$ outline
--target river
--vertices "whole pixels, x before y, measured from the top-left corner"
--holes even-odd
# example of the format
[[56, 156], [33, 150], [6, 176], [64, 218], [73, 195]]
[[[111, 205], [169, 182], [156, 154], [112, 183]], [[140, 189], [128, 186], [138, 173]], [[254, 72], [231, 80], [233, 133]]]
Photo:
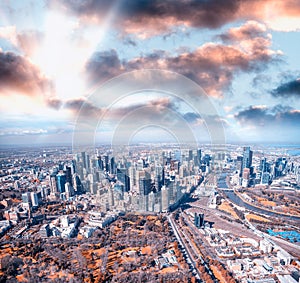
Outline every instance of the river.
[[[295, 221], [300, 221], [300, 216], [289, 216], [282, 214], [258, 208], [258, 207], [250, 205], [250, 204], [243, 201], [239, 196], [234, 193], [234, 191], [229, 191], [223, 190], [224, 193], [231, 201], [239, 206], [244, 207], [249, 210], [262, 214], [283, 219], [287, 219]], [[226, 183], [226, 179], [227, 173], [222, 173], [220, 178], [218, 180], [218, 187], [221, 188], [228, 188], [227, 184]]]

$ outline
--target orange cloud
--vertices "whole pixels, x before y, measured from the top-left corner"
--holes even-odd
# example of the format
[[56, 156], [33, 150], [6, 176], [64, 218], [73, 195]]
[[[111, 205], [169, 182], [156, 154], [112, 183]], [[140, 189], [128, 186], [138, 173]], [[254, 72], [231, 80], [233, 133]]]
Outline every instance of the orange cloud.
[[226, 33], [219, 36], [223, 41], [223, 43], [207, 43], [192, 52], [185, 52], [176, 56], [171, 56], [167, 52], [160, 51], [141, 57], [134, 58], [128, 61], [122, 61], [118, 58], [118, 54], [114, 51], [98, 53], [93, 56], [86, 66], [87, 72], [91, 81], [97, 82], [109, 79], [125, 71], [147, 68], [148, 69], [165, 69], [177, 72], [190, 78], [199, 83], [201, 87], [211, 95], [216, 96], [221, 96], [224, 91], [230, 89], [232, 81], [235, 75], [240, 72], [246, 72], [262, 70], [270, 63], [277, 60], [281, 53], [270, 49], [271, 41], [270, 35], [266, 33], [266, 26], [253, 21], [245, 24], [237, 28], [231, 29]]
[[0, 89], [2, 94], [6, 94], [8, 92], [12, 92], [24, 95], [31, 96], [40, 95], [38, 94], [50, 95], [52, 92], [52, 85], [50, 81], [41, 73], [39, 69], [25, 58], [21, 56], [15, 54], [11, 52], [2, 52], [0, 49]]

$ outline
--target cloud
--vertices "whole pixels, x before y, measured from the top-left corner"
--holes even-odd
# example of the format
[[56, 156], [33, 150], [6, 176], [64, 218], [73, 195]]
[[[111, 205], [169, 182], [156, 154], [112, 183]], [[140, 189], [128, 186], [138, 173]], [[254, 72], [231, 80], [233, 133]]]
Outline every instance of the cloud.
[[85, 97], [81, 97], [64, 100], [57, 97], [52, 97], [46, 100], [46, 102], [47, 106], [56, 110], [66, 110], [70, 111], [73, 116], [76, 117], [79, 113], [80, 112], [83, 116], [88, 118], [93, 117], [98, 117], [102, 114], [103, 110], [95, 105], [86, 98]]
[[123, 71], [123, 67], [116, 51], [114, 50], [110, 50], [108, 51], [98, 52], [94, 53], [90, 60], [88, 61], [86, 65], [86, 69], [88, 72], [88, 80], [91, 81], [97, 82], [112, 78], [115, 76], [119, 75]]
[[201, 118], [200, 115], [193, 112], [188, 112], [184, 114], [183, 117], [186, 121], [191, 122], [195, 122], [199, 119]]
[[262, 105], [255, 106], [251, 106], [247, 108], [240, 111], [233, 116], [242, 126], [250, 126], [248, 125], [254, 126], [257, 128], [272, 129], [272, 132], [276, 128], [280, 127], [282, 128], [289, 127], [293, 127], [297, 128], [300, 122], [300, 110], [296, 110], [288, 106], [277, 105], [273, 107], [269, 107]]
[[266, 37], [266, 35], [267, 29], [265, 25], [260, 23], [256, 21], [247, 21], [245, 24], [239, 27], [230, 28], [228, 31], [223, 34], [220, 34], [219, 37], [225, 42], [235, 42], [243, 40], [243, 41], [249, 39], [253, 40], [255, 38]]
[[298, 97], [300, 94], [300, 78], [282, 84], [272, 91], [271, 92], [272, 95], [277, 98], [285, 98], [293, 96]]
[[15, 54], [11, 52], [2, 52], [0, 49], [0, 90], [2, 94], [6, 94], [7, 91], [11, 92], [17, 92], [17, 93], [29, 96], [33, 96], [41, 94], [49, 95], [52, 91], [52, 85], [50, 81], [44, 76], [36, 66], [31, 63], [25, 58], [21, 56]]
[[0, 136], [17, 136], [34, 135], [40, 135], [47, 134], [48, 132], [47, 130], [43, 129], [15, 129], [11, 130], [11, 129], [9, 130], [1, 130], [0, 132]]
[[115, 50], [95, 53], [86, 66], [86, 70], [89, 75], [90, 81], [97, 82], [109, 79], [126, 71], [141, 69], [164, 69], [174, 71], [186, 76], [198, 83], [209, 94], [215, 96], [222, 96], [223, 92], [230, 90], [232, 81], [238, 72], [243, 72], [260, 71], [264, 69], [270, 64], [279, 60], [281, 52], [270, 50], [271, 38], [266, 32], [266, 26], [253, 21], [245, 24], [240, 27], [232, 29], [220, 36], [225, 43], [206, 43], [193, 51], [185, 52], [175, 56], [163, 51], [157, 51], [141, 57], [137, 57], [130, 60], [120, 60]]
[[136, 47], [137, 46], [137, 42], [132, 39], [128, 37], [125, 37], [123, 41], [124, 44], [129, 46]]
[[154, 0], [132, 1], [113, 1], [103, 0], [101, 1], [95, 0], [89, 1], [52, 1], [52, 5], [75, 14], [80, 17], [83, 22], [96, 23], [94, 22], [102, 23], [106, 15], [115, 9], [117, 14], [115, 17], [114, 25], [125, 33], [129, 34], [133, 33], [143, 38], [168, 32], [175, 26], [181, 25], [198, 27], [213, 28], [219, 27], [226, 23], [230, 22], [239, 8], [239, 1], [233, 0], [229, 0], [225, 2], [215, 1], [217, 0], [209, 1], [183, 0], [174, 2], [169, 0], [165, 1]]
[[174, 1], [168, 0], [118, 1], [100, 0], [80, 1], [64, 0], [66, 1], [52, 1], [51, 5], [70, 13], [74, 14], [80, 18], [82, 22], [92, 24], [98, 23], [103, 24], [109, 14], [113, 14], [113, 18], [112, 25], [125, 34], [134, 34], [141, 38], [171, 33], [177, 26], [214, 29], [219, 28], [231, 22], [253, 19], [265, 22], [271, 29], [288, 31], [300, 29], [300, 6], [299, 1], [295, 0], [277, 1], [279, 0], [243, 0], [245, 1], [233, 0], [222, 1], [214, 0], [207, 1], [189, 0], [182, 0]]

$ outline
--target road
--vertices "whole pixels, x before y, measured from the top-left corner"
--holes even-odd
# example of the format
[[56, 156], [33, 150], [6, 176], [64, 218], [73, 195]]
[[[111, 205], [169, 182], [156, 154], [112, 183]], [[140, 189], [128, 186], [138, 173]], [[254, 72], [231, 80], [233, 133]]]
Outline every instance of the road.
[[188, 260], [192, 266], [193, 272], [196, 273], [196, 278], [197, 278], [199, 282], [203, 282], [200, 278], [200, 273], [197, 268], [196, 265], [196, 264], [191, 255], [188, 247], [184, 240], [182, 239], [175, 222], [172, 218], [171, 215], [168, 215], [167, 217], [170, 224], [177, 239], [181, 246], [185, 248], [187, 259], [188, 257]]

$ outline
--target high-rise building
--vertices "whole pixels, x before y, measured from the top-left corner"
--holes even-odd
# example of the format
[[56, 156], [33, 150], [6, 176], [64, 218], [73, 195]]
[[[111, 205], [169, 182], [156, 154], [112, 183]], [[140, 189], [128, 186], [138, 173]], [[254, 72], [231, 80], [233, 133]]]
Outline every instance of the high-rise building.
[[202, 213], [195, 213], [194, 216], [194, 225], [198, 228], [200, 228], [204, 226], [204, 214]]
[[37, 193], [33, 192], [30, 193], [31, 197], [32, 206], [34, 207], [38, 207], [39, 205], [39, 201]]
[[71, 168], [72, 167], [66, 166], [64, 171], [66, 175], [66, 182], [68, 182], [72, 185], [73, 184], [72, 181], [72, 175]]
[[270, 173], [268, 172], [263, 172], [261, 175], [261, 184], [268, 184], [270, 180]]
[[57, 182], [57, 184], [58, 192], [61, 193], [65, 192], [66, 175], [65, 173], [64, 173], [60, 173], [56, 176]]
[[142, 195], [148, 195], [150, 193], [151, 189], [151, 179], [150, 174], [146, 171], [138, 171], [138, 175], [139, 181], [138, 179], [139, 194]]
[[253, 153], [250, 149], [250, 147], [244, 147], [243, 149], [243, 153], [242, 168], [242, 172], [244, 168], [250, 168], [252, 165], [252, 157]]
[[56, 176], [54, 175], [55, 176], [50, 176], [50, 183], [51, 193], [54, 194], [58, 192], [58, 190]]
[[25, 192], [27, 193], [22, 193], [22, 201], [24, 204], [28, 204], [31, 208], [32, 203], [31, 196], [30, 192]]
[[188, 161], [194, 160], [193, 159], [193, 150], [189, 150], [189, 157]]
[[109, 157], [110, 156], [106, 155], [104, 157], [105, 171], [109, 172]]
[[165, 186], [164, 185], [161, 189], [161, 202], [162, 206], [161, 208], [163, 212], [168, 210], [170, 201], [169, 200], [169, 189]]
[[84, 168], [86, 168], [86, 153], [85, 152], [81, 152], [81, 154], [80, 159], [82, 163]]
[[110, 172], [111, 174], [115, 174], [116, 173], [115, 169], [116, 170], [115, 158], [113, 156], [110, 161]]

